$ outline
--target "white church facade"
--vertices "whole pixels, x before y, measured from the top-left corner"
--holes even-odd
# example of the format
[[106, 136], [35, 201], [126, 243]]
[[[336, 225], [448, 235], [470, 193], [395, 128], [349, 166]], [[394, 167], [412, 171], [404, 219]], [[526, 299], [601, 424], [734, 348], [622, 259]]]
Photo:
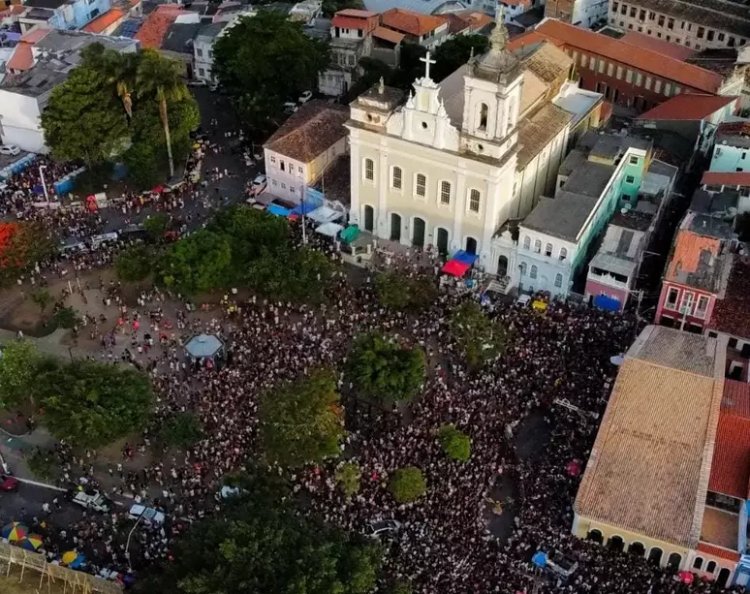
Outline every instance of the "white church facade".
[[446, 254], [462, 248], [479, 256], [477, 266], [504, 278], [510, 259], [507, 242], [499, 240], [498, 231], [508, 223], [526, 217], [542, 194], [553, 191], [558, 169], [574, 132], [598, 123], [599, 94], [581, 90], [569, 80], [573, 64], [563, 51], [545, 42], [518, 56], [507, 50], [507, 30], [500, 19], [491, 36], [491, 48], [485, 55], [471, 60], [439, 84], [430, 79], [430, 54], [425, 57], [425, 75], [414, 83], [414, 92], [405, 97], [402, 91], [379, 84], [360, 96], [350, 106], [349, 132], [351, 160], [351, 221], [377, 237], [419, 247], [431, 245]]

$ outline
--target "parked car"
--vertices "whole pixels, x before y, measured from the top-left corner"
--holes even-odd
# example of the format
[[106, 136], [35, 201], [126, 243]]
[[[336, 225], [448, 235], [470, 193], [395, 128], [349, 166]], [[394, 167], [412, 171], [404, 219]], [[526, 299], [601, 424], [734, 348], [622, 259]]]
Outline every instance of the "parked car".
[[15, 145], [0, 145], [0, 155], [4, 155], [13, 156], [19, 155], [21, 151], [19, 147]]
[[400, 531], [402, 524], [395, 520], [391, 519], [387, 520], [369, 522], [366, 527], [366, 535], [373, 538], [395, 537]]
[[112, 502], [97, 490], [76, 490], [72, 495], [71, 501], [75, 504], [87, 509], [99, 512], [107, 513], [111, 511], [112, 507]]
[[263, 174], [258, 174], [253, 180], [250, 190], [249, 194], [251, 197], [255, 197], [259, 195], [265, 191], [267, 184], [267, 177]]
[[283, 105], [283, 110], [285, 114], [291, 114], [297, 111], [298, 107], [296, 103], [292, 102], [285, 102]]
[[299, 104], [304, 104], [311, 100], [313, 96], [313, 95], [312, 91], [308, 90], [306, 91], [305, 91], [299, 96], [298, 101]]
[[165, 514], [162, 512], [155, 509], [138, 504], [134, 504], [130, 509], [128, 515], [129, 519], [133, 520], [137, 520], [140, 518], [143, 523], [150, 526], [155, 524], [160, 525], [164, 523], [165, 519]]
[[5, 492], [17, 492], [19, 485], [19, 481], [15, 478], [9, 475], [4, 474], [0, 474], [0, 491]]
[[553, 555], [553, 557], [547, 560], [547, 568], [555, 575], [563, 580], [567, 580], [576, 570], [578, 566], [577, 562], [569, 558], [558, 552]]

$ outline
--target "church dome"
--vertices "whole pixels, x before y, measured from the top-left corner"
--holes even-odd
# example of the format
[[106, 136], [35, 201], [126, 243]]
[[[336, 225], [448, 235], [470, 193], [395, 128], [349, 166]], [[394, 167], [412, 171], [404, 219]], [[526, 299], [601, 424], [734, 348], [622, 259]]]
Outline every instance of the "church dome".
[[504, 21], [502, 6], [490, 37], [490, 50], [482, 56], [470, 62], [472, 74], [474, 77], [498, 83], [508, 83], [517, 78], [521, 73], [521, 66], [519, 60], [507, 49], [508, 33]]

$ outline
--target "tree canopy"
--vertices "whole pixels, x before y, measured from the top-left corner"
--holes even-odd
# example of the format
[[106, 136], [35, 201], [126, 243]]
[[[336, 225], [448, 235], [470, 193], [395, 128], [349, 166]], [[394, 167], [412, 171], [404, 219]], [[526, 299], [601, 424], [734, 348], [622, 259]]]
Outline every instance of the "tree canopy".
[[18, 340], [7, 343], [2, 349], [2, 357], [0, 357], [0, 408], [6, 408], [17, 405], [33, 397], [34, 386], [41, 357], [33, 342], [26, 340]]
[[475, 56], [479, 56], [485, 53], [489, 47], [489, 41], [487, 37], [483, 35], [474, 34], [470, 35], [459, 35], [451, 38], [438, 46], [435, 52], [434, 57], [436, 61], [432, 72], [432, 76], [436, 82], [440, 82], [446, 77], [468, 62], [472, 53], [472, 47]]
[[478, 368], [502, 355], [505, 351], [510, 338], [508, 330], [496, 321], [487, 317], [480, 306], [476, 302], [468, 301], [460, 305], [458, 309], [453, 313], [450, 322], [451, 331], [459, 346], [463, 352], [468, 365], [473, 368]]
[[463, 462], [469, 460], [471, 453], [471, 442], [470, 437], [451, 424], [446, 424], [441, 427], [438, 432], [438, 438], [442, 448], [446, 455], [451, 459]]
[[25, 270], [35, 263], [52, 254], [55, 248], [52, 235], [42, 222], [35, 221], [0, 222], [0, 286], [14, 280]]
[[153, 261], [154, 255], [152, 250], [147, 246], [143, 244], [135, 244], [120, 252], [115, 261], [115, 269], [119, 278], [126, 282], [135, 282], [144, 280], [153, 272]]
[[425, 275], [409, 276], [396, 269], [380, 272], [375, 279], [375, 286], [378, 297], [382, 304], [393, 309], [416, 311], [427, 307], [435, 301], [438, 295], [438, 290], [433, 278]]
[[391, 408], [398, 402], [411, 401], [418, 393], [424, 381], [425, 373], [425, 356], [423, 350], [417, 347], [410, 348], [400, 345], [396, 341], [377, 334], [364, 334], [356, 340], [348, 361], [348, 375], [357, 394], [376, 401], [385, 408]]
[[398, 469], [393, 474], [389, 482], [389, 489], [398, 503], [410, 503], [420, 498], [426, 493], [427, 485], [426, 481], [422, 472], [419, 468], [412, 466]]
[[285, 14], [263, 9], [255, 16], [242, 18], [215, 42], [213, 73], [218, 77], [219, 83], [232, 100], [243, 124], [254, 131], [265, 132], [275, 128], [282, 119], [284, 102], [296, 99], [302, 91], [316, 88], [318, 73], [328, 65], [328, 51], [325, 43], [305, 35], [301, 24], [289, 20]]
[[330, 370], [318, 369], [308, 376], [280, 385], [264, 394], [261, 398], [259, 410], [260, 434], [267, 459], [288, 467], [295, 467], [310, 463], [318, 463], [327, 458], [336, 457], [340, 454], [340, 443], [344, 436], [343, 411], [339, 401], [335, 376]]
[[231, 249], [230, 244], [226, 237], [208, 230], [199, 230], [173, 244], [166, 253], [161, 264], [161, 274], [166, 286], [188, 295], [194, 294], [225, 286], [230, 277], [231, 263]]

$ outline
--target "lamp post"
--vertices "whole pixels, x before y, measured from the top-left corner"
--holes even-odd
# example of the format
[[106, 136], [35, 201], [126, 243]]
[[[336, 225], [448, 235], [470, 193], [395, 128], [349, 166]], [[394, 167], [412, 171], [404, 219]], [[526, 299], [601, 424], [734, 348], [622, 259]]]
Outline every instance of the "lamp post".
[[41, 181], [46, 202], [47, 202], [47, 208], [51, 208], [48, 191], [44, 175], [44, 170], [46, 169], [46, 165], [39, 165], [39, 172]]
[[125, 556], [128, 562], [129, 568], [132, 572], [132, 566], [131, 559], [129, 551], [129, 547], [132, 535], [134, 531], [140, 522], [143, 516], [143, 512], [138, 518], [133, 526], [129, 532], [126, 544], [125, 551]]

